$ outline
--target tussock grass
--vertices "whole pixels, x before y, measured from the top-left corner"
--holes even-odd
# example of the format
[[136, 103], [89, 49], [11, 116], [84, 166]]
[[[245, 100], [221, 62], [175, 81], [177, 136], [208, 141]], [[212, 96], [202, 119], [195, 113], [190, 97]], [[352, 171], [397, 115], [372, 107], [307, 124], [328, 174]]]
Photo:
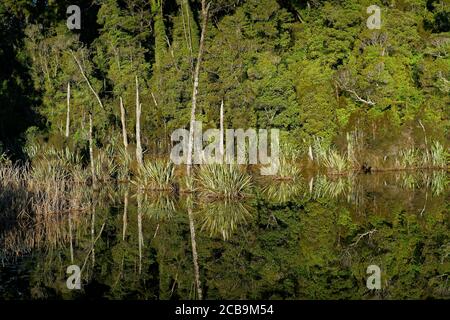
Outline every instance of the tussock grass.
[[419, 149], [412, 147], [401, 150], [396, 160], [396, 168], [407, 169], [430, 168], [447, 168], [449, 161], [449, 154], [443, 145], [437, 141], [434, 141], [432, 144], [430, 149]]
[[341, 174], [347, 171], [351, 168], [351, 164], [349, 158], [346, 154], [342, 155], [337, 151], [334, 147], [325, 145], [323, 141], [319, 138], [315, 138], [313, 144], [313, 151], [319, 164], [324, 166], [330, 173]]
[[107, 149], [105, 150], [99, 150], [95, 158], [94, 163], [94, 169], [95, 175], [97, 180], [101, 182], [107, 182], [111, 180], [116, 175], [117, 165], [115, 164], [113, 151], [112, 152]]
[[430, 155], [431, 153], [431, 163], [434, 167], [438, 167], [443, 168], [447, 166], [449, 162], [449, 154], [447, 150], [445, 150], [444, 146], [437, 141], [434, 141], [432, 145]]
[[152, 162], [146, 161], [142, 167], [140, 168], [137, 176], [132, 182], [136, 185], [143, 188], [151, 190], [158, 190], [162, 191], [167, 190], [172, 190], [174, 185], [174, 178], [175, 168], [174, 164], [170, 161], [157, 160]]

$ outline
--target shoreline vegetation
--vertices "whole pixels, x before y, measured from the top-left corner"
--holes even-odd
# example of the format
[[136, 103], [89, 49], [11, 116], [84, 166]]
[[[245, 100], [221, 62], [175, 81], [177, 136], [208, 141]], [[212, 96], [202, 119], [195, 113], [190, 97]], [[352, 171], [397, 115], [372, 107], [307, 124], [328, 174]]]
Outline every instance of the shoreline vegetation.
[[[367, 171], [362, 169], [342, 172], [328, 171], [326, 166], [313, 169], [299, 166], [292, 162], [295, 159], [282, 156], [280, 163], [279, 176], [260, 176], [257, 166], [211, 164], [194, 167], [192, 177], [185, 176], [184, 166], [177, 167], [169, 161], [159, 159], [152, 161], [146, 158], [142, 167], [136, 167], [128, 156], [125, 165], [99, 153], [95, 167], [95, 184], [91, 176], [91, 165], [82, 162], [82, 158], [66, 150], [57, 152], [53, 148], [25, 165], [15, 164], [3, 156], [0, 165], [0, 221], [32, 221], [37, 224], [47, 220], [79, 213], [89, 213], [103, 201], [110, 201], [117, 192], [125, 192], [127, 206], [129, 196], [137, 197], [141, 206], [149, 207], [162, 219], [167, 219], [175, 209], [175, 201], [181, 200], [191, 211], [193, 205], [207, 214], [200, 219], [214, 230], [215, 226], [211, 215], [218, 215], [224, 219], [228, 212], [232, 218], [236, 210], [233, 206], [237, 204], [241, 207], [238, 211], [248, 216], [252, 210], [245, 203], [263, 197], [281, 204], [296, 197], [304, 197], [313, 199], [346, 197], [348, 202], [358, 204], [362, 196], [358, 180], [364, 177], [373, 177], [380, 183], [386, 185], [385, 177], [395, 177], [395, 183], [406, 190], [425, 190], [427, 199], [429, 193], [439, 197], [449, 189], [449, 167], [436, 161], [442, 157], [431, 160], [433, 165], [424, 165], [420, 167], [410, 161], [415, 167], [384, 168]], [[236, 226], [230, 221], [230, 230], [226, 231], [225, 240]], [[441, 150], [437, 143], [435, 151], [428, 153], [437, 155], [436, 150]], [[330, 149], [326, 154], [332, 154], [336, 150]], [[418, 155], [417, 159], [424, 159]]]
[[[15, 164], [3, 154], [0, 158], [0, 200], [3, 218], [10, 217], [50, 215], [70, 211], [88, 211], [90, 207], [87, 200], [89, 191], [95, 192], [109, 185], [132, 185], [138, 192], [151, 193], [167, 192], [175, 195], [192, 194], [205, 203], [216, 200], [225, 200], [240, 201], [252, 195], [255, 187], [261, 187], [263, 191], [273, 192], [272, 187], [276, 188], [283, 184], [294, 193], [296, 181], [317, 177], [325, 181], [325, 187], [330, 195], [349, 188], [348, 184], [356, 174], [365, 174], [389, 172], [444, 172], [444, 178], [449, 169], [448, 162], [448, 154], [439, 142], [433, 142], [431, 150], [420, 150], [411, 148], [400, 151], [398, 156], [392, 162], [393, 166], [373, 168], [362, 163], [358, 155], [350, 146], [345, 153], [340, 152], [334, 147], [326, 147], [317, 139], [308, 155], [300, 156], [285, 151], [280, 154], [280, 167], [276, 176], [260, 176], [257, 171], [258, 166], [243, 165], [213, 164], [194, 166], [192, 176], [185, 175], [185, 166], [176, 166], [170, 160], [145, 158], [141, 167], [129, 152], [111, 145], [95, 150], [92, 165], [77, 153], [72, 152], [67, 148], [59, 151], [53, 148], [45, 149], [36, 146], [29, 151], [30, 161], [25, 164]], [[440, 181], [437, 188], [442, 189], [446, 187], [446, 182]], [[338, 178], [337, 185], [332, 182]], [[349, 180], [343, 183], [341, 178]], [[281, 151], [290, 149], [283, 147]]]
[[[50, 146], [33, 146], [26, 150], [29, 160], [24, 164], [20, 162], [15, 163], [4, 153], [0, 154], [0, 168], [14, 168], [19, 171], [12, 174], [17, 177], [27, 174], [31, 180], [42, 182], [46, 177], [69, 178], [73, 183], [91, 185], [95, 183], [107, 183], [112, 181], [124, 183], [130, 183], [141, 188], [152, 191], [194, 191], [194, 182], [206, 189], [224, 189], [231, 186], [236, 187], [248, 184], [247, 177], [253, 176], [260, 176], [255, 172], [259, 165], [216, 164], [194, 165], [195, 171], [194, 179], [184, 173], [186, 165], [176, 165], [168, 159], [146, 157], [141, 166], [138, 159], [133, 159], [133, 152], [117, 145], [115, 141], [103, 148], [96, 148], [92, 158], [86, 159], [80, 153], [72, 151], [67, 147], [59, 150]], [[439, 141], [434, 141], [429, 149], [411, 147], [400, 150], [396, 156], [373, 157], [369, 160], [360, 147], [357, 152], [350, 144], [345, 152], [338, 151], [337, 146], [327, 146], [319, 139], [315, 139], [314, 143], [309, 149], [308, 154], [293, 153], [290, 146], [283, 145], [280, 155], [278, 173], [267, 178], [273, 180], [293, 180], [304, 172], [316, 172], [328, 175], [350, 175], [360, 173], [425, 170], [448, 170], [450, 155], [444, 146]]]

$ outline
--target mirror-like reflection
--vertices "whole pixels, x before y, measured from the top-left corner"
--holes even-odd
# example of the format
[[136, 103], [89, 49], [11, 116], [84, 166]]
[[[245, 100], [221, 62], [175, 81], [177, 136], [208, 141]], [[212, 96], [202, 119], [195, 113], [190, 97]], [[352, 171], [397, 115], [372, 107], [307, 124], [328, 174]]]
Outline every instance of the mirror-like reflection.
[[[112, 185], [93, 192], [86, 190], [73, 191], [72, 204], [55, 204], [51, 211], [60, 206], [60, 212], [30, 216], [24, 214], [14, 217], [11, 213], [1, 218], [0, 245], [0, 294], [2, 299], [68, 299], [83, 298], [134, 299], [341, 299], [450, 298], [447, 273], [450, 269], [449, 208], [448, 174], [442, 171], [406, 172], [348, 176], [305, 176], [294, 181], [277, 181], [270, 184], [258, 184], [252, 196], [238, 201], [220, 200], [205, 202], [195, 196], [139, 191], [128, 185]], [[366, 269], [373, 263], [382, 269], [382, 291], [369, 291], [366, 286]], [[74, 264], [81, 267], [82, 290], [70, 290], [66, 288], [67, 267]], [[29, 205], [39, 206], [40, 202]]]
[[247, 224], [247, 222], [251, 220], [253, 216], [251, 213], [252, 207], [245, 203], [237, 202], [233, 202], [229, 200], [224, 200], [220, 201], [214, 201], [210, 203], [199, 205], [199, 210], [197, 213], [198, 219], [201, 226], [201, 230], [207, 233], [211, 237], [220, 237], [224, 240], [228, 240], [237, 231], [238, 227]]

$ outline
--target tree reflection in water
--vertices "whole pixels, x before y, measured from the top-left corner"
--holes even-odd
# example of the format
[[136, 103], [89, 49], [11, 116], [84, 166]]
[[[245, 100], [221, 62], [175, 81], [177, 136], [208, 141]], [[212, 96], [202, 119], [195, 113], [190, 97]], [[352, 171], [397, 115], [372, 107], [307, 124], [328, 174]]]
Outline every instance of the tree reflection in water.
[[[78, 209], [34, 217], [29, 215], [1, 218], [0, 245], [0, 296], [4, 298], [29, 299], [73, 299], [82, 297], [120, 299], [269, 299], [273, 298], [310, 299], [337, 299], [450, 298], [448, 288], [449, 250], [448, 173], [436, 171], [419, 173], [408, 172], [351, 176], [317, 176], [295, 181], [281, 181], [263, 185], [246, 201], [217, 201], [204, 203], [193, 195], [179, 197], [169, 193], [144, 193], [124, 185], [110, 186], [78, 198], [80, 203], [74, 204]], [[379, 265], [383, 271], [381, 292], [371, 292], [365, 287], [366, 269], [369, 264]], [[82, 291], [70, 291], [65, 287], [67, 265], [82, 266]]]

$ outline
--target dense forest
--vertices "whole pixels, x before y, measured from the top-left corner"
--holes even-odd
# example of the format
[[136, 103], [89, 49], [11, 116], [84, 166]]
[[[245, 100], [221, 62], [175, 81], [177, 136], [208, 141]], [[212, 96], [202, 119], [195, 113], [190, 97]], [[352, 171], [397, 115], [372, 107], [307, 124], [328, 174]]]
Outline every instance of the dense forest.
[[[450, 250], [449, 227], [450, 3], [446, 0], [0, 0], [0, 299], [108, 298], [113, 299], [418, 299], [450, 297], [448, 278]], [[262, 178], [259, 165], [214, 163], [190, 168], [194, 121], [202, 122], [203, 130], [220, 128], [223, 161], [224, 129], [279, 129], [281, 155], [276, 175]], [[168, 159], [173, 149], [173, 133], [180, 128], [189, 133], [188, 166], [177, 165]], [[366, 287], [366, 267], [376, 265], [382, 272], [382, 290]], [[67, 266], [79, 266], [83, 286], [79, 291], [66, 286]], [[368, 27], [373, 12], [370, 8], [379, 8], [381, 26]]]
[[[382, 167], [379, 161], [409, 150], [431, 150], [433, 143], [448, 146], [450, 75], [450, 8], [448, 2], [435, 0], [363, 1], [216, 0], [208, 4], [207, 15], [203, 14], [201, 1], [173, 0], [131, 0], [77, 1], [81, 11], [81, 30], [69, 30], [67, 25], [69, 1], [4, 1], [0, 2], [1, 45], [0, 100], [0, 152], [16, 159], [32, 158], [38, 148], [65, 148], [88, 155], [89, 114], [93, 123], [92, 130], [94, 149], [126, 143], [132, 150], [136, 144], [136, 90], [142, 115], [140, 122], [142, 146], [145, 156], [167, 156], [170, 149], [170, 135], [175, 129], [189, 127], [199, 47], [203, 45], [199, 72], [196, 117], [207, 128], [218, 128], [222, 100], [224, 105], [224, 121], [227, 128], [279, 128], [282, 132], [282, 143], [290, 150], [306, 155], [310, 146], [319, 140], [322, 145], [346, 152], [350, 140], [355, 140], [361, 153], [359, 163]], [[378, 5], [381, 9], [381, 29], [369, 30], [366, 25], [369, 5]], [[204, 23], [204, 44], [200, 39]]]

